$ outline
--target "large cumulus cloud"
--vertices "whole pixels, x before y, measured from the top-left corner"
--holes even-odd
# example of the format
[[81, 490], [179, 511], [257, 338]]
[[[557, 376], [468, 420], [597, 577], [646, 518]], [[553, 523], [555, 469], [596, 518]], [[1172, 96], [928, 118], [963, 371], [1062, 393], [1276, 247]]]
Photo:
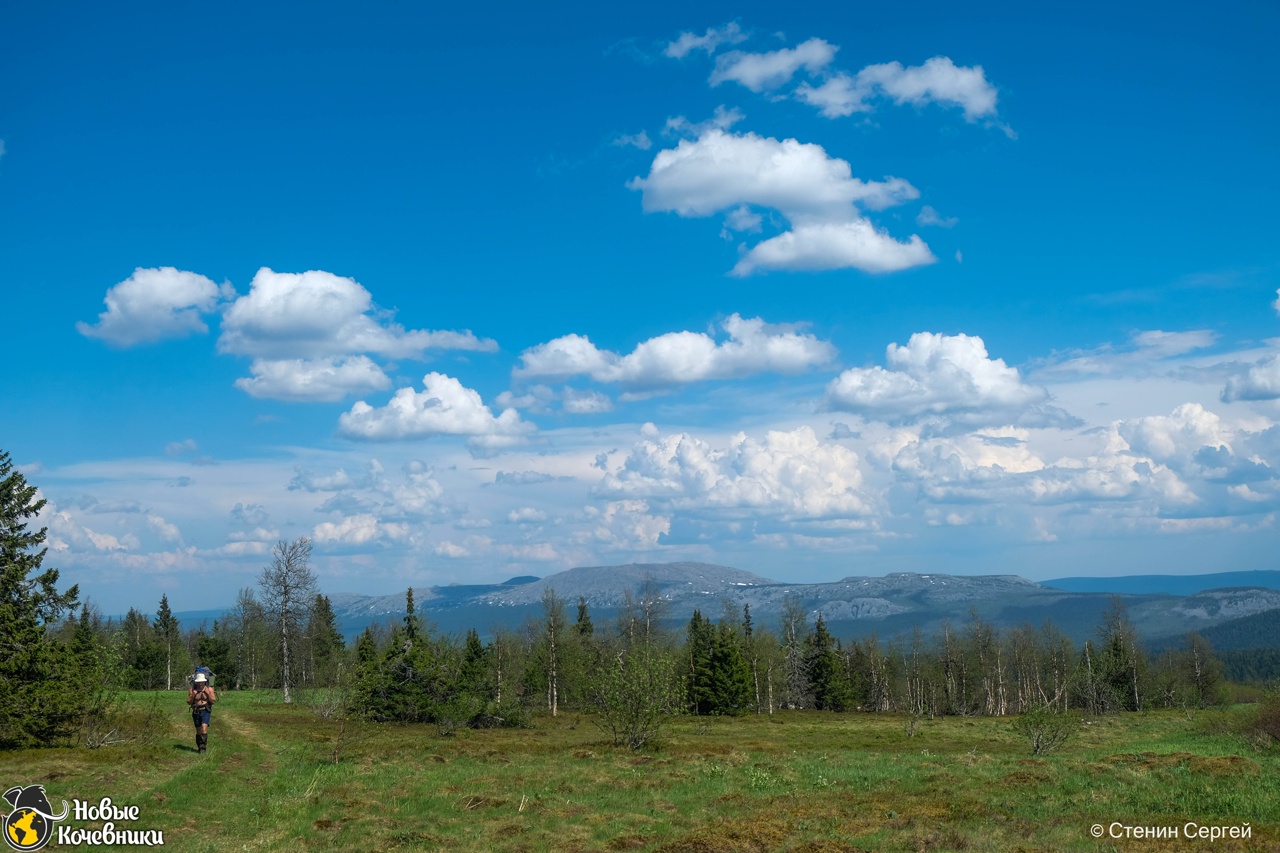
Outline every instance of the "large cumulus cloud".
[[1040, 425], [1070, 423], [1072, 418], [1049, 405], [1047, 389], [1024, 382], [1019, 372], [1000, 359], [991, 359], [981, 337], [920, 332], [912, 335], [906, 345], [890, 344], [886, 351], [886, 367], [850, 368], [827, 385], [827, 403], [833, 409], [858, 413], [869, 419], [901, 423], [927, 416], [944, 416], [955, 422], [971, 425]]
[[642, 206], [646, 212], [673, 212], [682, 217], [707, 217], [722, 211], [734, 213], [728, 224], [757, 221], [744, 213], [756, 208], [777, 210], [790, 224], [790, 229], [747, 249], [732, 271], [736, 276], [771, 270], [815, 270], [853, 268], [869, 272], [887, 272], [934, 262], [935, 258], [918, 235], [901, 242], [871, 223], [863, 211], [883, 209], [919, 197], [918, 191], [905, 179], [888, 177], [881, 181], [855, 179], [848, 161], [832, 157], [819, 145], [759, 136], [753, 133], [736, 134], [715, 127], [704, 129], [697, 138], [681, 140], [675, 148], [658, 152], [647, 176], [634, 178], [627, 186], [642, 192]]

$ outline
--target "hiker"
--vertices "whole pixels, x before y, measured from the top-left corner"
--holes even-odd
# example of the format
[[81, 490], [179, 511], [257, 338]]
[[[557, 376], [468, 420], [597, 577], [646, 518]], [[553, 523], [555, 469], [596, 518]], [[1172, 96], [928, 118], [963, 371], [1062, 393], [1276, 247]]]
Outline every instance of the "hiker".
[[204, 672], [197, 671], [188, 695], [187, 702], [191, 707], [193, 721], [196, 731], [196, 744], [199, 753], [205, 753], [207, 746], [207, 734], [211, 716], [211, 709], [217, 698]]

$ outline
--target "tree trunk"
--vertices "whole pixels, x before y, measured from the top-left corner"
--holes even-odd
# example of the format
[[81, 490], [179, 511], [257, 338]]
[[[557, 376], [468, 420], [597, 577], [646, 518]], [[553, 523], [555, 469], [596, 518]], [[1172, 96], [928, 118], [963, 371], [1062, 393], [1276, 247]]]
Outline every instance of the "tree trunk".
[[291, 681], [290, 672], [290, 654], [288, 638], [288, 623], [282, 606], [281, 624], [282, 628], [281, 644], [282, 652], [282, 666], [283, 700], [285, 704], [291, 704], [290, 685]]

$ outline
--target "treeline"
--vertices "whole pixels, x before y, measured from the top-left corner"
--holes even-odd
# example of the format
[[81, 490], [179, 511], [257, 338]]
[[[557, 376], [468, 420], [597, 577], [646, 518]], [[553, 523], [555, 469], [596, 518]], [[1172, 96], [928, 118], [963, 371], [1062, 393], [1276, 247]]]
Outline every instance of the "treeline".
[[74, 740], [93, 747], [134, 737], [123, 730], [127, 721], [123, 690], [182, 688], [196, 663], [222, 670], [222, 687], [281, 686], [287, 703], [294, 685], [332, 683], [343, 668], [346, 651], [327, 598], [317, 593], [308, 539], [278, 543], [259, 580], [260, 598], [250, 589], [241, 592], [236, 608], [210, 630], [182, 631], [164, 595], [153, 619], [133, 609], [119, 622], [106, 620], [89, 605], [80, 603], [78, 586], [60, 592], [58, 569], [43, 568], [47, 529], [28, 529], [47, 504], [0, 450], [0, 748], [50, 746]]
[[1183, 647], [1149, 657], [1119, 603], [1106, 614], [1094, 637], [1079, 645], [1049, 624], [1002, 630], [974, 614], [966, 624], [881, 643], [875, 636], [846, 642], [832, 636], [821, 614], [811, 621], [798, 599], [788, 598], [776, 627], [758, 625], [747, 606], [739, 612], [727, 605], [717, 621], [696, 611], [682, 631], [662, 630], [666, 605], [655, 586], [647, 584], [627, 600], [613, 624], [595, 625], [586, 600], [578, 599], [575, 619], [569, 616], [570, 605], [549, 588], [542, 598], [543, 614], [518, 630], [498, 629], [486, 644], [471, 629], [464, 640], [433, 633], [414, 611], [412, 589], [406, 595], [406, 614], [399, 626], [367, 629], [355, 644], [350, 709], [357, 715], [380, 721], [434, 722], [443, 728], [516, 724], [531, 710], [598, 712], [609, 729], [620, 714], [684, 712], [703, 715], [765, 714], [795, 709], [905, 713], [912, 716], [1021, 714], [1031, 710], [1081, 711], [1093, 714], [1164, 707], [1203, 708], [1223, 701], [1223, 666], [1204, 638], [1190, 633]]
[[[656, 729], [657, 714], [733, 715], [806, 709], [938, 715], [1010, 715], [1041, 708], [1102, 713], [1163, 707], [1201, 708], [1220, 702], [1225, 682], [1222, 663], [1204, 639], [1192, 633], [1183, 648], [1148, 656], [1118, 603], [1099, 625], [1096, 637], [1078, 645], [1051, 625], [1001, 630], [977, 616], [927, 637], [918, 630], [910, 638], [842, 640], [832, 636], [821, 613], [812, 620], [797, 598], [788, 598], [776, 626], [759, 625], [747, 606], [740, 612], [725, 605], [718, 621], [696, 611], [682, 630], [665, 629], [667, 605], [654, 585], [646, 585], [629, 597], [615, 620], [596, 626], [584, 598], [571, 606], [549, 588], [542, 598], [543, 613], [519, 629], [499, 628], [484, 643], [474, 628], [461, 637], [436, 632], [416, 611], [410, 588], [403, 618], [393, 625], [369, 626], [352, 645], [344, 642], [327, 596], [312, 594], [292, 640], [290, 688], [320, 688], [340, 695], [341, 712], [373, 721], [433, 723], [446, 733], [458, 728], [523, 724], [531, 712], [595, 712], [620, 729], [619, 741], [630, 742], [637, 719]], [[185, 688], [194, 665], [210, 667], [221, 690], [279, 689], [285, 686], [280, 621], [253, 589], [243, 589], [233, 609], [211, 625], [181, 631], [164, 595], [152, 616], [132, 609], [121, 621], [105, 620], [89, 606], [47, 628], [47, 643], [66, 668], [65, 688], [80, 697], [113, 687], [146, 690]]]
[[[122, 619], [106, 618], [90, 603], [50, 629], [50, 640], [68, 647], [74, 643], [96, 652], [114, 685], [126, 690], [150, 690], [187, 689], [189, 677], [197, 665], [206, 666], [218, 675], [218, 688], [235, 690], [282, 687], [280, 636], [277, 624], [253, 588], [244, 588], [224, 617], [209, 624], [182, 630], [164, 594], [154, 614], [146, 614], [132, 607]], [[305, 619], [295, 641], [293, 686], [308, 687], [330, 683], [332, 670], [340, 665], [346, 647], [328, 597], [316, 593], [308, 603]]]
[[376, 721], [428, 722], [449, 732], [458, 726], [519, 725], [531, 711], [591, 711], [617, 742], [642, 745], [669, 714], [729, 715], [802, 709], [904, 713], [912, 716], [1003, 715], [1076, 709], [1094, 714], [1162, 707], [1200, 708], [1222, 701], [1223, 665], [1204, 638], [1191, 633], [1182, 648], [1147, 655], [1119, 602], [1106, 614], [1093, 637], [1079, 646], [1050, 624], [1001, 630], [977, 616], [927, 637], [918, 629], [910, 638], [841, 640], [832, 636], [820, 612], [813, 620], [797, 598], [788, 597], [775, 627], [758, 624], [749, 610], [725, 604], [717, 620], [696, 611], [681, 631], [665, 629], [667, 603], [654, 583], [646, 583], [626, 600], [613, 624], [595, 625], [586, 600], [579, 598], [575, 611], [550, 588], [544, 592], [541, 615], [517, 630], [498, 628], [485, 643], [474, 629], [461, 638], [437, 633], [416, 613], [410, 588], [404, 616], [396, 625], [367, 629], [350, 648], [338, 630], [329, 600], [317, 592], [308, 539], [278, 543], [257, 587], [242, 590], [233, 609], [210, 626], [181, 631], [164, 595], [153, 617], [133, 609], [117, 623], [80, 604], [76, 587], [60, 594], [57, 569], [40, 571], [44, 531], [28, 532], [25, 524], [44, 504], [0, 452], [0, 682], [0, 747], [44, 745], [80, 735], [90, 746], [110, 741], [112, 711], [123, 689], [181, 689], [196, 664], [211, 668], [221, 690], [280, 688], [289, 702], [291, 689], [314, 687], [331, 697], [328, 711]]

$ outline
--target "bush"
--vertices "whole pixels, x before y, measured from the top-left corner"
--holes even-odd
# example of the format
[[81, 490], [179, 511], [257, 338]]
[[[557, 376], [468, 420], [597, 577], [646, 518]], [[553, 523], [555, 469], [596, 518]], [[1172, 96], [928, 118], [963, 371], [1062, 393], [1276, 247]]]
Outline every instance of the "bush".
[[1257, 704], [1252, 719], [1247, 723], [1245, 734], [1260, 745], [1273, 746], [1280, 742], [1280, 692], [1272, 692], [1267, 695]]
[[1079, 727], [1079, 719], [1073, 714], [1062, 712], [1050, 707], [1042, 705], [1028, 709], [1015, 720], [1013, 725], [1015, 732], [1028, 740], [1032, 755], [1040, 755], [1053, 751], [1066, 743]]
[[615, 745], [625, 745], [633, 750], [639, 750], [652, 741], [670, 716], [679, 712], [683, 696], [673, 661], [653, 646], [637, 644], [628, 650], [617, 652], [614, 657], [604, 657], [589, 698], [598, 711], [597, 724], [611, 736]]

